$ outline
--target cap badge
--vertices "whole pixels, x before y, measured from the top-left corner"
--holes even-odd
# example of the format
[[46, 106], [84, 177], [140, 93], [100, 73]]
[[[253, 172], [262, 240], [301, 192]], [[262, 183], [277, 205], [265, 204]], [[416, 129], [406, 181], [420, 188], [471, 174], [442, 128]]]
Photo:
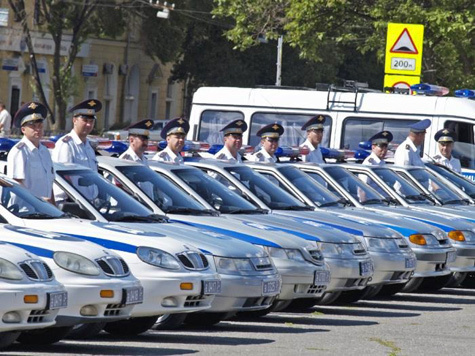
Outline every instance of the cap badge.
[[92, 100], [91, 101], [87, 103], [90, 107], [94, 107], [96, 104], [96, 102]]
[[448, 134], [450, 132], [446, 129], [445, 128], [442, 132], [445, 134]]
[[279, 129], [279, 126], [276, 124], [271, 127], [276, 131]]
[[389, 133], [385, 131], [382, 133], [383, 136], [387, 136], [388, 134]]
[[149, 127], [153, 125], [151, 121], [148, 121], [144, 124], [148, 127]]
[[240, 126], [244, 124], [244, 122], [242, 121], [238, 121], [237, 120], [236, 125]]
[[38, 107], [38, 105], [37, 105], [33, 102], [27, 107], [34, 110]]

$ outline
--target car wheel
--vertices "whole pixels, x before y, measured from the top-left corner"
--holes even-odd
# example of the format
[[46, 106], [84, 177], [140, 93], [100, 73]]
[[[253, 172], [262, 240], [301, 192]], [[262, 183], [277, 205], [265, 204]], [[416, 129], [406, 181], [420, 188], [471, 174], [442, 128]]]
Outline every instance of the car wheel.
[[133, 336], [138, 335], [145, 332], [151, 328], [155, 323], [159, 316], [152, 316], [150, 317], [143, 317], [131, 318], [127, 320], [116, 321], [116, 322], [107, 323], [104, 329], [108, 333], [119, 336]]
[[416, 278], [411, 278], [404, 286], [402, 290], [402, 292], [409, 293], [413, 292], [418, 289], [422, 282], [423, 282], [424, 278], [418, 277]]
[[26, 345], [47, 345], [55, 343], [65, 338], [68, 333], [72, 330], [72, 327], [51, 327], [43, 329], [37, 330], [25, 331], [21, 333], [17, 340], [19, 342]]
[[357, 290], [345, 291], [341, 292], [340, 296], [333, 302], [336, 304], [344, 304], [353, 303], [358, 301], [362, 299], [366, 296], [368, 292], [367, 287], [365, 289], [361, 290]]
[[341, 292], [333, 292], [329, 293], [325, 293], [322, 297], [315, 299], [317, 305], [328, 305], [334, 303], [336, 299], [340, 296]]
[[452, 274], [441, 276], [424, 278], [424, 281], [423, 281], [418, 289], [421, 290], [432, 291], [436, 291], [441, 289], [445, 287], [452, 277]]
[[157, 330], [173, 330], [179, 328], [183, 323], [187, 316], [187, 314], [185, 313], [180, 313], [176, 314], [166, 314], [158, 316], [158, 318], [152, 329]]
[[457, 272], [453, 273], [452, 277], [447, 284], [446, 287], [453, 288], [460, 287], [461, 285], [464, 281], [467, 278], [468, 274], [467, 272]]
[[20, 332], [16, 332], [14, 331], [12, 332], [1, 332], [0, 335], [0, 350], [2, 350], [6, 348], [16, 341], [20, 334]]
[[306, 311], [309, 309], [313, 308], [317, 303], [317, 299], [311, 298], [301, 298], [303, 299], [299, 299], [293, 300], [287, 309], [290, 311], [294, 310], [297, 311]]
[[461, 287], [468, 288], [475, 288], [475, 273], [470, 272], [468, 273], [467, 273], [466, 277], [461, 283]]
[[75, 325], [66, 337], [67, 339], [71, 339], [78, 340], [91, 338], [98, 335], [102, 330], [106, 324], [105, 322], [100, 322], [98, 323], [93, 323], [81, 324]]
[[405, 288], [406, 284], [404, 283], [397, 283], [399, 284], [394, 284], [386, 285], [382, 286], [381, 290], [379, 291], [378, 296], [383, 297], [389, 297], [394, 295], [400, 292]]
[[188, 313], [183, 323], [190, 326], [199, 327], [207, 327], [212, 326], [220, 322], [231, 317], [236, 313], [220, 312], [216, 313], [208, 312], [209, 313], [203, 312], [198, 313]]

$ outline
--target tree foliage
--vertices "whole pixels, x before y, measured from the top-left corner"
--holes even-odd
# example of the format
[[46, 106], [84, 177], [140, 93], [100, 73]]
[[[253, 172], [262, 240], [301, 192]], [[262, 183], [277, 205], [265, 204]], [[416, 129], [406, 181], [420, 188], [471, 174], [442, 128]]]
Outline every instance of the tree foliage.
[[215, 0], [216, 7], [214, 13], [219, 16], [234, 19], [233, 27], [227, 31], [227, 36], [239, 49], [246, 49], [257, 44], [258, 35], [264, 35], [272, 39], [283, 33], [286, 42], [299, 50], [301, 57], [316, 61], [322, 61], [325, 50], [328, 46], [336, 47], [350, 59], [346, 49], [352, 48], [360, 54], [374, 53], [380, 64], [384, 59], [386, 32], [388, 22], [421, 24], [425, 25], [423, 57], [423, 78], [452, 88], [475, 87], [475, 2], [459, 0], [407, 0], [401, 1], [379, 0], [252, 0], [245, 1], [235, 0]]

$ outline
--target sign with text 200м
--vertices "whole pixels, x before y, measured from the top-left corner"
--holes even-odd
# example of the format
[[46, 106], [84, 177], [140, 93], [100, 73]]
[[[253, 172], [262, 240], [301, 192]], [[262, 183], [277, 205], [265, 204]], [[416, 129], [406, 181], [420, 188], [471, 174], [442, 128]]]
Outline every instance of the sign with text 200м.
[[421, 67], [423, 40], [424, 26], [416, 24], [403, 24], [389, 23], [388, 26], [386, 48], [385, 73], [388, 74], [394, 74], [420, 76], [421, 72]]

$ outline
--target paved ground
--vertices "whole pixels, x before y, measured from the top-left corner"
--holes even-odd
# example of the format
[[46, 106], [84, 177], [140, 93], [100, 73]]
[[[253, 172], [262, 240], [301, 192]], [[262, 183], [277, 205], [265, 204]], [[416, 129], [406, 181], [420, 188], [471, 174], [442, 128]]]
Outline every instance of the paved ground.
[[276, 313], [257, 320], [235, 320], [223, 322], [213, 328], [203, 329], [185, 329], [167, 332], [150, 331], [138, 337], [123, 340], [104, 333], [90, 341], [64, 341], [48, 347], [27, 347], [16, 344], [3, 354], [8, 355], [72, 355], [76, 354], [93, 355], [182, 355], [198, 353], [209, 355], [231, 355], [235, 354], [262, 355], [408, 355], [475, 355], [475, 290], [463, 289], [445, 289], [439, 293], [423, 294], [408, 294], [396, 295], [390, 300], [363, 301], [350, 306], [333, 306], [315, 307], [308, 313]]

